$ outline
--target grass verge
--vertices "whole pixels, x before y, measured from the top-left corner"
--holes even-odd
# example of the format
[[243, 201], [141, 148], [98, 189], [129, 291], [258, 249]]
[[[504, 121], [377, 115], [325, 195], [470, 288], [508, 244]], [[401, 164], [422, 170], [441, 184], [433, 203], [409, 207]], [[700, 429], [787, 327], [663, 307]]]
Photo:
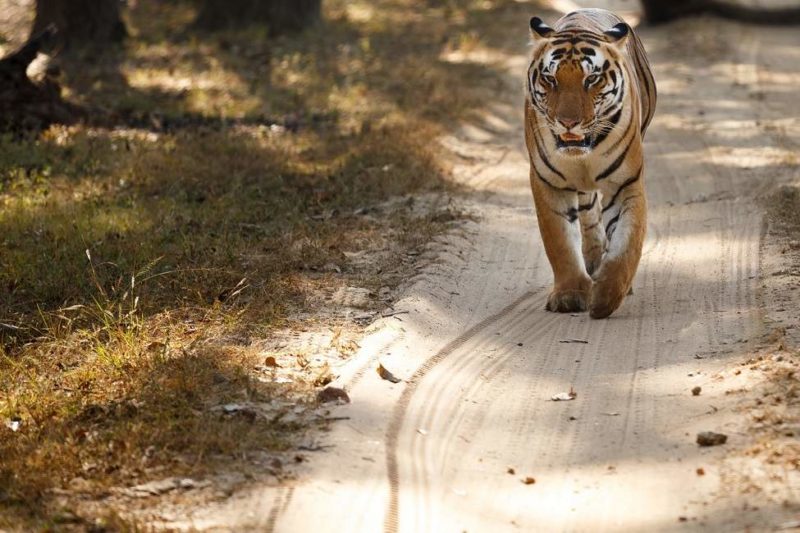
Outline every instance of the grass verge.
[[[497, 73], [481, 63], [445, 61], [443, 55], [482, 46], [476, 30], [496, 12], [514, 8], [514, 2], [326, 1], [325, 23], [298, 36], [272, 40], [256, 28], [210, 35], [191, 33], [192, 3], [140, 0], [127, 14], [132, 37], [121, 49], [60, 59], [67, 96], [93, 111], [89, 125], [54, 127], [37, 138], [0, 140], [0, 529], [58, 528], [61, 521], [84, 523], [69, 507], [76, 498], [103, 498], [114, 488], [171, 475], [201, 476], [234, 466], [251, 450], [278, 452], [289, 449], [306, 427], [285, 417], [224, 417], [213, 407], [235, 401], [309, 403], [320, 380], [318, 371], [289, 383], [258, 379], [251, 370], [264, 358], [257, 340], [318, 311], [317, 294], [350, 284], [373, 291], [402, 279], [402, 271], [391, 270], [405, 250], [419, 246], [446, 227], [453, 215], [402, 208], [382, 209], [389, 199], [454, 190], [438, 157], [436, 136], [485, 102], [496, 85]], [[353, 253], [389, 250], [373, 263], [350, 262]]]

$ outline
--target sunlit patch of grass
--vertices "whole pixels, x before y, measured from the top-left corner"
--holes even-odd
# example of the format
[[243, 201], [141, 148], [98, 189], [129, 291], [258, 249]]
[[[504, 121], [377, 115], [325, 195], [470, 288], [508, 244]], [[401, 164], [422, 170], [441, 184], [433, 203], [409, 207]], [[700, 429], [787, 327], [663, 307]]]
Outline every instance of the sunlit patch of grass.
[[[91, 126], [54, 127], [35, 140], [0, 139], [0, 423], [0, 528], [42, 523], [59, 510], [52, 489], [66, 489], [91, 498], [111, 488], [167, 475], [204, 475], [225, 463], [227, 469], [244, 450], [286, 450], [303, 428], [295, 424], [221, 416], [209, 408], [230, 401], [267, 401], [288, 396], [307, 402], [320, 380], [313, 377], [290, 384], [262, 383], [249, 372], [262, 356], [255, 346], [229, 339], [265, 336], [300, 313], [313, 314], [316, 294], [349, 284], [374, 290], [402, 281], [398, 272], [387, 273], [404, 250], [421, 246], [446, 227], [453, 213], [415, 213], [403, 208], [383, 209], [376, 217], [360, 214], [391, 199], [452, 190], [438, 155], [436, 137], [484, 103], [496, 88], [495, 73], [485, 65], [442, 61], [442, 51], [482, 47], [475, 27], [470, 27], [473, 2], [419, 3], [402, 0], [357, 3], [332, 0], [326, 3], [325, 23], [296, 36], [270, 40], [257, 30], [198, 35], [191, 27], [192, 3], [140, 0], [127, 16], [133, 37], [121, 48], [96, 57], [63, 58], [64, 82], [70, 97], [92, 109]], [[382, 263], [366, 269], [348, 261], [348, 254], [371, 249], [389, 249]]]

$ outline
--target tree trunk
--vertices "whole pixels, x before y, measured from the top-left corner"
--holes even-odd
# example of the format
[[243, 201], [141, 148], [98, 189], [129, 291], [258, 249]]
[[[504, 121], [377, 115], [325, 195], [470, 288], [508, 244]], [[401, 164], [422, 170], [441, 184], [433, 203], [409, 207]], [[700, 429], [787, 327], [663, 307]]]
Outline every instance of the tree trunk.
[[100, 47], [119, 42], [128, 34], [120, 15], [121, 2], [117, 0], [36, 0], [36, 15], [31, 35], [37, 35], [51, 25], [55, 26], [58, 32], [53, 46], [67, 47]]
[[40, 83], [34, 83], [27, 75], [27, 67], [36, 57], [41, 47], [55, 36], [54, 28], [49, 28], [31, 39], [17, 51], [0, 60], [0, 132], [11, 132], [19, 135], [33, 131], [39, 131], [54, 123], [70, 124], [75, 122], [81, 115], [81, 109], [62, 100], [58, 84], [54, 81], [46, 78]]
[[783, 8], [769, 9], [744, 6], [722, 0], [673, 0], [669, 1], [659, 0], [642, 0], [646, 20], [652, 24], [660, 24], [683, 17], [706, 13], [753, 24], [778, 25], [787, 25], [800, 24], [800, 8]]
[[320, 18], [321, 10], [321, 0], [237, 0], [233, 2], [226, 0], [199, 0], [199, 12], [195, 25], [200, 28], [206, 30], [215, 30], [241, 27], [251, 25], [262, 25], [268, 28], [270, 34], [275, 35], [298, 31], [314, 23]]

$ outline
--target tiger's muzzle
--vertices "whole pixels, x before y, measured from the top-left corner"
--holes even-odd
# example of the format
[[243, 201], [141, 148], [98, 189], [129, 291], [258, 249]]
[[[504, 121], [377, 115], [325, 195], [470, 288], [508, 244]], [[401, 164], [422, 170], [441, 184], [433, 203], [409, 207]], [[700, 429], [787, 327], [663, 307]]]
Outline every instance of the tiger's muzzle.
[[593, 147], [593, 139], [591, 135], [580, 135], [572, 133], [564, 133], [559, 135], [555, 135], [556, 147], [560, 150], [567, 150], [571, 148], [580, 148], [584, 151]]

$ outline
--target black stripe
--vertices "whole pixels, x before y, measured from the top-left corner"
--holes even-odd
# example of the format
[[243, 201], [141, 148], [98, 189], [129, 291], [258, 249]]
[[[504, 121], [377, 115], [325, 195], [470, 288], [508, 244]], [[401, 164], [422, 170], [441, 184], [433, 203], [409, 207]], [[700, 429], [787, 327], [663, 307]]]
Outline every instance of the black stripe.
[[[635, 53], [635, 67], [637, 76], [639, 75], [638, 71], [644, 69], [640, 66], [643, 63], [641, 51], [640, 51], [638, 46], [634, 47]], [[645, 74], [641, 76], [645, 86], [645, 90], [649, 100], [650, 90], [650, 83]]]
[[607, 155], [615, 150], [618, 145], [627, 138], [633, 126], [634, 121], [633, 120], [633, 116], [632, 114], [630, 120], [623, 134], [603, 155]]
[[585, 205], [581, 205], [579, 204], [578, 210], [580, 211], [589, 210], [593, 208], [596, 203], [596, 202], [598, 195], [595, 193], [590, 204]]
[[618, 213], [617, 215], [610, 220], [606, 226], [606, 234], [608, 235], [612, 225], [614, 225], [617, 223], [621, 213]]
[[616, 201], [622, 190], [626, 188], [640, 179], [641, 175], [641, 166], [640, 170], [632, 177], [623, 182], [614, 194], [611, 199], [609, 203], [603, 209], [604, 213], [614, 205]]
[[595, 46], [599, 46], [601, 44], [597, 40], [586, 37], [579, 37], [575, 37], [567, 38], [559, 38], [552, 41], [552, 45], [556, 46], [564, 44], [569, 44], [576, 45], [581, 42]]
[[624, 98], [626, 94], [625, 88], [626, 89], [624, 80], [620, 81], [619, 89], [619, 93], [615, 98], [613, 102], [613, 106], [614, 105], [618, 103], [621, 103]]
[[624, 95], [624, 90], [625, 86], [624, 79], [621, 79], [618, 85], [614, 85], [613, 89], [602, 93], [598, 96], [604, 97], [609, 94], [617, 95], [619, 93], [620, 97]]
[[537, 148], [537, 152], [541, 159], [547, 167], [549, 169], [559, 177], [566, 182], [564, 175], [554, 168], [545, 155], [541, 146], [539, 140], [536, 129], [534, 129], [534, 142]]
[[566, 213], [561, 213], [553, 211], [562, 216], [571, 223], [573, 223], [577, 220], [578, 216], [578, 209], [574, 207], [570, 207]]
[[632, 143], [634, 142], [632, 138], [625, 149], [611, 164], [608, 168], [595, 178], [595, 181], [599, 181], [608, 177], [616, 171], [620, 166], [624, 160]]
[[546, 179], [543, 176], [536, 166], [535, 161], [531, 156], [530, 163], [537, 177], [545, 184], [551, 188], [560, 191], [564, 191], [577, 192], [577, 190], [573, 188], [569, 187], [559, 187], [550, 182]]
[[588, 36], [596, 39], [599, 35], [583, 28], [578, 27], [576, 28], [567, 28], [557, 31], [554, 35], [555, 38], [571, 37], [578, 36]]
[[586, 30], [577, 30], [579, 31], [573, 32], [574, 36], [579, 37], [583, 37], [591, 39], [598, 39], [599, 35], [590, 31]]
[[595, 138], [593, 145], [595, 147], [599, 146], [607, 137], [613, 129], [617, 126], [618, 122], [621, 118], [623, 109], [620, 106], [620, 108], [615, 115], [614, 114], [610, 120], [610, 122], [614, 125], [610, 128], [604, 128], [600, 135]]

